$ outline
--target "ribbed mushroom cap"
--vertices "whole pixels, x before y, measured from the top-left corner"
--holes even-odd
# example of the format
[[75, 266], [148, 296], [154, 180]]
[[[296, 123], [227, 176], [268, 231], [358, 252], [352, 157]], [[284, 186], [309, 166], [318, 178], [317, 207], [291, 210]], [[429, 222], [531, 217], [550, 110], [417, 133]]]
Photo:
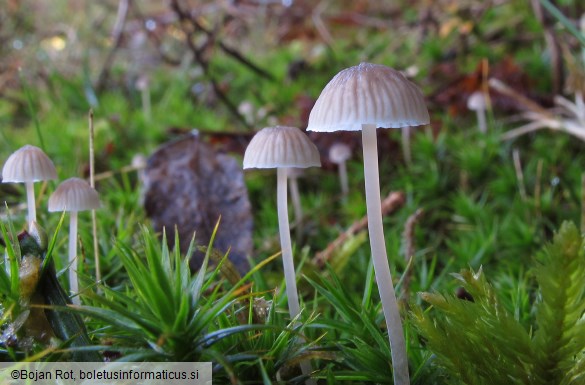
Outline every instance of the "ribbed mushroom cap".
[[483, 92], [479, 91], [474, 91], [469, 97], [467, 101], [467, 105], [468, 109], [476, 111], [479, 110], [486, 110], [487, 108], [487, 103], [486, 98]]
[[14, 183], [31, 182], [56, 179], [57, 177], [56, 171], [53, 163], [48, 157], [40, 148], [30, 145], [25, 145], [9, 156], [4, 165], [2, 171], [2, 183], [10, 182]]
[[329, 150], [329, 157], [330, 161], [337, 164], [347, 161], [351, 156], [351, 149], [347, 144], [337, 142], [332, 145]]
[[348, 131], [360, 131], [363, 124], [373, 124], [380, 128], [395, 128], [409, 126], [415, 126], [428, 124], [430, 119], [423, 95], [419, 88], [394, 69], [381, 65], [365, 63], [342, 70], [326, 85], [316, 102], [310, 114], [307, 130], [311, 131], [330, 132], [343, 130]]
[[49, 212], [62, 211], [80, 211], [96, 209], [100, 208], [99, 196], [98, 192], [89, 185], [85, 180], [78, 178], [71, 178], [62, 182], [49, 198], [48, 207]]
[[251, 168], [274, 168], [287, 167], [306, 168], [321, 165], [319, 153], [317, 148], [308, 137], [308, 136], [299, 129], [295, 127], [281, 126], [262, 128], [252, 139], [246, 149], [243, 162], [244, 169]]

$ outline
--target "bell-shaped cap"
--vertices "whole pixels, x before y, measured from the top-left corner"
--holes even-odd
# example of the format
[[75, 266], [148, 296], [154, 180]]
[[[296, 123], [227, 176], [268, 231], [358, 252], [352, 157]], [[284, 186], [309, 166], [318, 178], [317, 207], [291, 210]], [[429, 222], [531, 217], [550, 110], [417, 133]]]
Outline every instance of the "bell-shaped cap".
[[49, 212], [62, 211], [80, 211], [96, 209], [100, 208], [99, 193], [84, 180], [79, 178], [70, 178], [61, 183], [49, 198], [48, 207]]
[[306, 168], [321, 165], [319, 152], [314, 143], [309, 139], [307, 135], [298, 128], [285, 126], [263, 127], [252, 139], [246, 149], [243, 162], [244, 169], [251, 168], [276, 168], [285, 167]]
[[485, 96], [483, 92], [481, 91], [474, 91], [469, 97], [467, 101], [467, 105], [468, 109], [476, 111], [479, 110], [486, 110], [487, 108], [487, 101]]
[[316, 102], [310, 114], [307, 130], [311, 131], [330, 132], [343, 130], [348, 131], [361, 131], [363, 124], [372, 124], [379, 128], [395, 128], [428, 124], [430, 120], [423, 94], [418, 87], [404, 77], [400, 72], [386, 66], [368, 63], [362, 63], [358, 65], [342, 70], [326, 85]]
[[346, 143], [336, 142], [330, 147], [329, 152], [329, 160], [334, 163], [337, 164], [347, 161], [351, 157], [352, 153], [351, 154], [351, 149]]
[[9, 156], [4, 165], [2, 171], [2, 183], [10, 182], [14, 183], [33, 182], [56, 179], [57, 175], [55, 167], [53, 163], [48, 157], [40, 148], [30, 145], [25, 145]]

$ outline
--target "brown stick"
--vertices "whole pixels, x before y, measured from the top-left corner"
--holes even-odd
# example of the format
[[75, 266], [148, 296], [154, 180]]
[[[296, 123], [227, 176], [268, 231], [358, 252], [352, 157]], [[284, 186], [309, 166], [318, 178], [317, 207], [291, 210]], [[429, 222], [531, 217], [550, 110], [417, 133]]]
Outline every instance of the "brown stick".
[[488, 82], [489, 87], [502, 94], [510, 97], [514, 99], [526, 109], [540, 114], [547, 118], [554, 119], [553, 114], [537, 103], [515, 91], [515, 90], [511, 88], [501, 81], [495, 78], [490, 78]]
[[123, 35], [124, 27], [131, 4], [130, 0], [121, 0], [118, 7], [118, 11], [115, 24], [112, 33], [113, 44], [107, 56], [97, 79], [95, 87], [96, 90], [101, 91], [105, 86], [109, 76], [110, 70], [113, 64], [115, 56], [121, 44]]
[[254, 72], [260, 76], [272, 81], [276, 81], [274, 77], [271, 73], [258, 66], [235, 49], [228, 46], [223, 42], [216, 39], [214, 32], [206, 28], [194, 17], [190, 17], [189, 19], [194, 27], [206, 34], [208, 38], [212, 40], [217, 42], [220, 48], [228, 55], [232, 57]]
[[[342, 233], [323, 250], [316, 254], [313, 260], [314, 264], [319, 267], [323, 267], [333, 254], [348, 238], [367, 227], [367, 217], [365, 216], [352, 224], [346, 231]], [[405, 203], [405, 194], [400, 191], [396, 192], [392, 192], [385, 198], [381, 201], [382, 215], [385, 216], [395, 211]]]
[[200, 66], [205, 76], [209, 81], [215, 94], [223, 103], [233, 116], [241, 122], [245, 128], [251, 128], [250, 124], [248, 123], [238, 111], [238, 109], [221, 89], [217, 82], [210, 73], [209, 68], [209, 63], [204, 57], [203, 51], [208, 43], [210, 43], [212, 36], [208, 35], [208, 40], [202, 44], [201, 48], [196, 46], [194, 42], [194, 38], [195, 32], [193, 28], [197, 29], [198, 27], [194, 20], [188, 12], [182, 9], [178, 1], [179, 0], [171, 0], [171, 8], [175, 11], [182, 25], [189, 23], [192, 29], [182, 28], [186, 36], [186, 41], [189, 48], [192, 52], [196, 60]]

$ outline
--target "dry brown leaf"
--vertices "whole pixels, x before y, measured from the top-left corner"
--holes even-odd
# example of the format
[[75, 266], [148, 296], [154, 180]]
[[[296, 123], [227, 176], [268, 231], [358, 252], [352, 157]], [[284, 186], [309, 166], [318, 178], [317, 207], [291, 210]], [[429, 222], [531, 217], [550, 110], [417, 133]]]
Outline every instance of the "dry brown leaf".
[[[195, 241], [196, 245], [207, 245], [216, 223], [221, 215], [221, 221], [213, 247], [223, 253], [229, 251], [229, 258], [241, 273], [248, 270], [247, 256], [251, 254], [252, 242], [252, 220], [251, 209], [240, 163], [230, 156], [217, 152], [193, 134], [164, 145], [149, 157], [144, 174], [145, 193], [144, 206], [147, 214], [152, 220], [154, 228], [160, 232], [164, 227], [170, 235], [176, 226], [179, 233], [181, 250], [185, 253], [194, 232], [196, 233]], [[194, 269], [200, 266], [203, 255], [200, 251], [196, 251], [191, 264]]]

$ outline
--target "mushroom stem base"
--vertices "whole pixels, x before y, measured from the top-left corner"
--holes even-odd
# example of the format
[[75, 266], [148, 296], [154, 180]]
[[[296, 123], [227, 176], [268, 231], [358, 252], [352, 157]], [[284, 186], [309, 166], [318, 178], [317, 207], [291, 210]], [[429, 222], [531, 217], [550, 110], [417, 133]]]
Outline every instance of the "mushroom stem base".
[[394, 380], [394, 385], [406, 385], [410, 383], [409, 378], [408, 363], [405, 342], [398, 305], [393, 285], [387, 254], [383, 229], [379, 179], [376, 125], [364, 124], [362, 128], [365, 185], [368, 225], [372, 257], [376, 280], [380, 295], [384, 314], [389, 334]]
[[[289, 312], [291, 319], [297, 317], [300, 312], [300, 307], [296, 282], [296, 277], [291, 243], [289, 221], [288, 216], [287, 193], [287, 168], [277, 168], [277, 206], [279, 226], [283, 263], [285, 276], [286, 291], [288, 300]], [[304, 375], [309, 375], [312, 370], [310, 362], [306, 360], [300, 363], [301, 370]], [[310, 379], [306, 381], [306, 385], [311, 385], [315, 384], [314, 380]]]

